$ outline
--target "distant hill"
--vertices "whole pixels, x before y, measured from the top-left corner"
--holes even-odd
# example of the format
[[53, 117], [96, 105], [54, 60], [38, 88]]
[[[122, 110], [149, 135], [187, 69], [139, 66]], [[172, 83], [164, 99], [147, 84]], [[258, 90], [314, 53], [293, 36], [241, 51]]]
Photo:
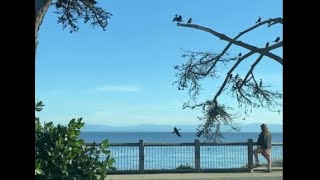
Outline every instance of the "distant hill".
[[[241, 128], [241, 132], [259, 132], [261, 131], [260, 126], [262, 124], [258, 123], [250, 123], [252, 124], [243, 125]], [[268, 128], [270, 131], [271, 132], [283, 132], [283, 126], [280, 124], [267, 124]]]
[[[196, 132], [197, 125], [160, 125], [144, 124], [132, 126], [110, 126], [106, 125], [90, 124], [85, 124], [85, 125], [81, 130], [84, 132], [99, 132], [97, 131], [104, 132], [171, 132], [175, 126], [185, 132]], [[252, 124], [248, 124], [242, 125], [240, 127], [240, 132], [259, 132], [261, 131], [260, 127], [260, 123], [250, 123]], [[280, 124], [267, 124], [271, 132], [283, 132], [283, 126]], [[232, 132], [231, 128], [226, 126], [221, 126], [221, 131], [224, 132]]]
[[[144, 124], [132, 126], [111, 126], [105, 125], [89, 124], [85, 124], [85, 125], [82, 129], [82, 131], [97, 131], [116, 132], [168, 132], [172, 131], [172, 130], [175, 125], [160, 125]], [[195, 132], [196, 130], [197, 125], [176, 125], [176, 126], [178, 129], [182, 129], [186, 132]]]

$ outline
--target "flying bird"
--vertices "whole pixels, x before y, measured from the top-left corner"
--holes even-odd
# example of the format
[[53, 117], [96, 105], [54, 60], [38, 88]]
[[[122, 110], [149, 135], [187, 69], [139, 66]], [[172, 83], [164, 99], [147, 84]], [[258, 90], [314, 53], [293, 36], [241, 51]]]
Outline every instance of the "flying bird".
[[189, 18], [188, 22], [187, 23], [187, 24], [191, 24], [192, 22], [192, 18]]
[[178, 15], [176, 14], [172, 21], [172, 22], [177, 21], [178, 21]]
[[261, 22], [261, 18], [260, 16], [256, 22], [257, 23]]
[[174, 132], [173, 130], [172, 134], [176, 133], [177, 136], [181, 137], [181, 133], [180, 135], [179, 130], [182, 130], [180, 129], [178, 130], [175, 126], [174, 128]]
[[274, 40], [276, 41], [272, 41], [277, 43], [278, 41], [279, 43], [280, 38], [281, 37], [278, 37]]

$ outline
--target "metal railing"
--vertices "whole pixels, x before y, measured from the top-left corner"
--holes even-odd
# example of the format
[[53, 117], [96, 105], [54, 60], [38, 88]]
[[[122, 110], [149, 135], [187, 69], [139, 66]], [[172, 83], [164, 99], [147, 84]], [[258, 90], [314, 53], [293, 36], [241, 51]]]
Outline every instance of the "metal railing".
[[[202, 143], [197, 139], [192, 143], [144, 143], [142, 139], [137, 143], [110, 143], [111, 156], [115, 158], [114, 170], [109, 170], [108, 173], [136, 173], [159, 172], [191, 172], [234, 171], [242, 171], [253, 172], [253, 150], [257, 144], [250, 139], [246, 142], [224, 143]], [[282, 143], [272, 143], [272, 167], [282, 167]], [[259, 154], [259, 159], [262, 164], [266, 164], [265, 159]], [[101, 157], [102, 160], [105, 157]]]

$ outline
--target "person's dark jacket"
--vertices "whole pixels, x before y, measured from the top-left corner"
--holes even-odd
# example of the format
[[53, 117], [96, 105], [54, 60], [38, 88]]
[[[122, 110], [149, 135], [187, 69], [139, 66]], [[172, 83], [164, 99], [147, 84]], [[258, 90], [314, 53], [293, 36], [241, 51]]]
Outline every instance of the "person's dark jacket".
[[261, 132], [258, 138], [257, 143], [259, 145], [263, 148], [266, 149], [271, 149], [271, 134], [270, 132], [266, 134], [262, 132]]

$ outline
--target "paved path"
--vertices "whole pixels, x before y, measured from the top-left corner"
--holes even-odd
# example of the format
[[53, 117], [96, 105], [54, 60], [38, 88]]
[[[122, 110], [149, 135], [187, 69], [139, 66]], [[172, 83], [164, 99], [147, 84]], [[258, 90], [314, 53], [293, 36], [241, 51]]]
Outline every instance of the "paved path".
[[158, 180], [185, 180], [183, 179], [192, 180], [226, 180], [282, 180], [283, 178], [283, 171], [274, 171], [270, 173], [269, 173], [262, 171], [255, 171], [257, 172], [249, 173], [185, 173], [181, 174], [171, 173], [149, 174], [143, 174], [121, 175], [108, 175], [106, 179], [104, 180]]

